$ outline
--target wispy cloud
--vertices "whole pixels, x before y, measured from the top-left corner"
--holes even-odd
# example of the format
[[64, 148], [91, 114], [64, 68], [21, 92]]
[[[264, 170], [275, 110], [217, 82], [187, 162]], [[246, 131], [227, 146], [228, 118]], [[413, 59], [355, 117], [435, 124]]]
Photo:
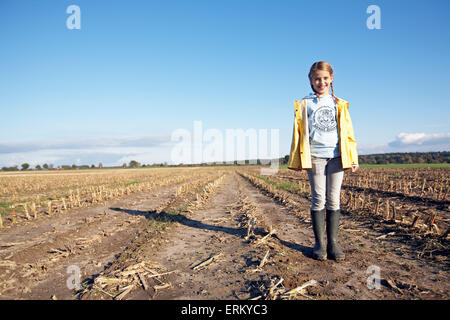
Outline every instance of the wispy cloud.
[[5, 153], [32, 152], [30, 151], [47, 150], [76, 149], [88, 149], [130, 147], [154, 147], [168, 144], [171, 140], [170, 135], [163, 135], [159, 136], [137, 137], [107, 138], [95, 138], [72, 140], [67, 140], [46, 142], [42, 141], [26, 142], [0, 142], [0, 154]]
[[121, 165], [126, 159], [141, 160], [142, 163], [159, 163], [167, 160], [170, 155], [170, 151], [172, 147], [171, 136], [160, 136], [134, 137], [110, 138], [97, 138], [76, 140], [41, 142], [43, 141], [23, 142], [14, 143], [10, 142], [0, 142], [0, 166], [8, 166], [19, 165], [26, 162], [33, 166], [38, 164], [51, 163], [58, 165], [65, 164], [69, 165], [74, 164], [93, 164], [97, 165], [100, 162], [107, 166], [116, 165]]
[[450, 151], [450, 133], [436, 133], [432, 134], [420, 133], [399, 133], [394, 140], [386, 144], [357, 145], [359, 154], [387, 153], [398, 152], [425, 152]]

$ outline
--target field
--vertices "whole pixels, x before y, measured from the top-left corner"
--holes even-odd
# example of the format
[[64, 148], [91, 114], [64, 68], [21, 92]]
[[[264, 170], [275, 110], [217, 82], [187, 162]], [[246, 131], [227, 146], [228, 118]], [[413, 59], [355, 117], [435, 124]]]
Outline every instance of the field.
[[112, 299], [117, 300], [140, 299], [306, 299], [449, 299], [449, 193], [450, 167], [363, 167], [355, 173], [346, 172], [341, 193], [342, 214], [339, 235], [346, 258], [343, 262], [312, 260], [314, 238], [309, 215], [310, 191], [306, 173], [282, 168], [274, 175], [262, 175], [258, 166], [209, 167], [53, 171], [0, 173], [0, 299]]

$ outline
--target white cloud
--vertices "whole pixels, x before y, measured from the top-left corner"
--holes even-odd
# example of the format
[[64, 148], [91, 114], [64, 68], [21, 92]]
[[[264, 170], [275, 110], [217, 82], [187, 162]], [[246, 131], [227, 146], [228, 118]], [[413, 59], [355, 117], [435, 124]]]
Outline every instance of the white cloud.
[[450, 133], [436, 133], [432, 134], [420, 133], [399, 133], [394, 140], [386, 144], [358, 145], [358, 153], [362, 155], [367, 154], [402, 152], [427, 152], [450, 151]]
[[450, 145], [450, 133], [438, 133], [434, 134], [418, 133], [401, 133], [397, 135], [396, 140], [389, 143], [389, 146], [394, 147], [419, 146], [431, 146], [446, 145], [448, 148]]

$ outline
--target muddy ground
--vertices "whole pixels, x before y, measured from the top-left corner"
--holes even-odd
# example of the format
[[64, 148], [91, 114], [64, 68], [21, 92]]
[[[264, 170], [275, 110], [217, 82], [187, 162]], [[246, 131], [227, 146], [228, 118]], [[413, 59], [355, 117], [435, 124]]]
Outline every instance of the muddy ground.
[[[370, 217], [343, 212], [340, 228], [340, 243], [346, 255], [345, 262], [312, 260], [314, 238], [309, 217], [309, 201], [298, 195], [290, 195], [299, 204], [295, 207], [278, 202], [269, 194], [261, 190], [233, 169], [226, 172], [222, 179], [205, 193], [204, 186], [177, 196], [175, 186], [160, 189], [157, 193], [132, 195], [124, 199], [89, 208], [83, 208], [0, 230], [0, 299], [228, 299], [232, 300], [277, 298], [300, 299], [447, 299], [449, 290], [448, 257], [444, 255], [418, 256], [419, 245], [406, 237], [389, 235], [393, 227]], [[81, 287], [75, 288], [68, 283], [76, 274], [72, 270], [80, 270]], [[316, 280], [313, 284], [294, 294], [285, 293], [311, 280]], [[377, 274], [381, 277], [379, 283], [372, 281]], [[192, 203], [200, 203], [193, 210]]]

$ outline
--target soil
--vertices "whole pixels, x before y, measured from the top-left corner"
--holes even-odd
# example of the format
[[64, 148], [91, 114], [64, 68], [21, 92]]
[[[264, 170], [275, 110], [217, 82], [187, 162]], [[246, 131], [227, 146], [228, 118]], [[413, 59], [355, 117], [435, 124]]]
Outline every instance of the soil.
[[[291, 195], [298, 205], [294, 207], [278, 201], [232, 169], [227, 172], [214, 191], [209, 193], [198, 209], [188, 211], [186, 205], [198, 199], [199, 189], [189, 194], [175, 195], [176, 186], [167, 187], [151, 194], [143, 193], [94, 207], [77, 209], [1, 230], [0, 235], [0, 299], [145, 299], [183, 299], [218, 300], [265, 299], [276, 282], [279, 290], [293, 289], [311, 280], [318, 281], [290, 299], [448, 299], [449, 285], [448, 271], [449, 267], [447, 254], [418, 255], [422, 244], [399, 232], [392, 234], [393, 226], [368, 216], [342, 212], [339, 236], [340, 244], [347, 258], [340, 263], [333, 260], [319, 261], [312, 259], [314, 240], [309, 213], [310, 202], [299, 195]], [[126, 283], [135, 284], [125, 291], [117, 285], [101, 285], [100, 279], [118, 280], [117, 275], [125, 271], [130, 270]], [[71, 265], [81, 270], [82, 289], [67, 288]], [[378, 273], [380, 282], [369, 281]], [[139, 266], [141, 273], [133, 272]]]

